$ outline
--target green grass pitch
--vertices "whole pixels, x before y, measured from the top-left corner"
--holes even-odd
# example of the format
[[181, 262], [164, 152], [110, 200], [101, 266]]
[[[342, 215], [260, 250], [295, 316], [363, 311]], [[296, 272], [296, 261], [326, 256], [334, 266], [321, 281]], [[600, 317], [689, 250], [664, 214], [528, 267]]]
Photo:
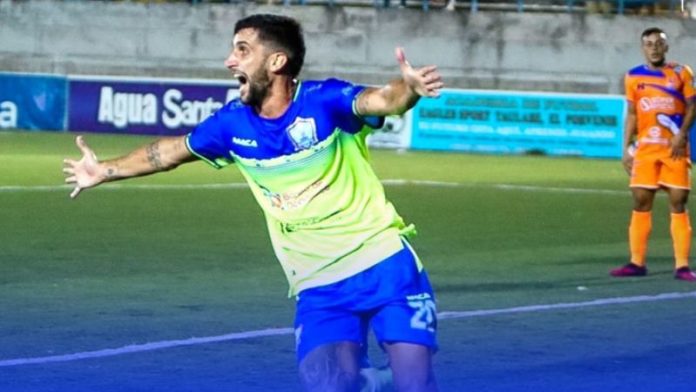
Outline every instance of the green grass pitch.
[[[292, 334], [170, 347], [84, 359], [8, 365], [10, 360], [48, 357], [152, 343], [292, 326], [294, 302], [286, 297], [287, 285], [273, 256], [261, 213], [247, 188], [209, 185], [242, 183], [242, 178], [234, 167], [217, 171], [197, 161], [174, 171], [84, 191], [77, 200], [70, 200], [61, 174], [62, 158], [79, 156], [72, 133], [0, 132], [0, 391], [298, 391]], [[627, 227], [631, 206], [626, 176], [618, 161], [522, 156], [502, 156], [374, 150], [371, 158], [390, 198], [406, 221], [415, 223], [419, 233], [412, 243], [428, 270], [437, 295], [439, 312], [495, 311], [539, 305], [543, 308], [441, 319], [436, 367], [442, 391], [661, 391], [689, 391], [696, 357], [696, 305], [693, 294], [696, 286], [672, 279], [673, 265], [666, 198], [657, 198], [648, 264], [650, 275], [639, 279], [611, 279], [608, 270], [627, 261]], [[152, 139], [145, 137], [87, 134], [86, 139], [101, 158], [112, 158]], [[678, 298], [621, 304], [601, 302], [606, 299], [657, 295], [676, 292]], [[552, 308], [556, 304], [583, 303], [600, 300], [596, 306]], [[378, 364], [385, 359], [376, 347], [370, 352]]]

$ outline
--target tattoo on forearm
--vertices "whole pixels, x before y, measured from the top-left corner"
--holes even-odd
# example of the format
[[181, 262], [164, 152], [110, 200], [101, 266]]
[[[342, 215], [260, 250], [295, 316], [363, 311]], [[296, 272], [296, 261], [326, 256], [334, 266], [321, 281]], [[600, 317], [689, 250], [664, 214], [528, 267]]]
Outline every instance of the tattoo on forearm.
[[106, 174], [106, 180], [113, 179], [116, 177], [117, 170], [115, 168], [111, 167], [107, 169]]
[[163, 165], [161, 161], [161, 157], [159, 149], [159, 144], [156, 142], [149, 145], [146, 149], [147, 157], [148, 161], [152, 167], [159, 170], [163, 168]]
[[363, 115], [367, 113], [368, 103], [369, 97], [362, 93], [358, 99], [357, 104], [358, 115], [359, 114]]

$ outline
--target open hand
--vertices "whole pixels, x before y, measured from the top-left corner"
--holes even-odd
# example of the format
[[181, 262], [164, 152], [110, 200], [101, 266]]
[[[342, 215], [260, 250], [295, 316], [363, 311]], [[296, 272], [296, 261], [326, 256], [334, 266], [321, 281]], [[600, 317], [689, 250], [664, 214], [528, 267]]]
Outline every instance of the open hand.
[[93, 150], [89, 148], [81, 136], [77, 136], [76, 143], [82, 154], [82, 158], [77, 161], [70, 159], [64, 159], [63, 164], [63, 172], [66, 176], [65, 183], [74, 185], [74, 188], [70, 194], [70, 198], [76, 198], [82, 190], [93, 187], [101, 183], [104, 179], [101, 173], [98, 160]]
[[432, 97], [438, 97], [440, 94], [440, 90], [444, 85], [436, 66], [432, 65], [419, 68], [413, 68], [406, 59], [404, 51], [401, 47], [397, 47], [395, 51], [396, 57], [399, 64], [403, 80], [417, 94], [421, 96]]

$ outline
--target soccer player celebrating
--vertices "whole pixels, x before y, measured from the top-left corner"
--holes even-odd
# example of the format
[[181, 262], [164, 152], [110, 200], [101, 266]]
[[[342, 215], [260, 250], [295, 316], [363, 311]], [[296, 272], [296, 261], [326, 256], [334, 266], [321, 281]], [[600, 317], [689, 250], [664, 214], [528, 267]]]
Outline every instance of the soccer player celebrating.
[[297, 81], [306, 53], [301, 26], [291, 18], [274, 15], [252, 15], [236, 22], [232, 50], [224, 64], [240, 82], [239, 98], [230, 102], [185, 136], [163, 138], [117, 159], [100, 161], [79, 135], [76, 140], [83, 157], [79, 160], [64, 160], [65, 182], [75, 186], [70, 196], [76, 198], [82, 190], [107, 182], [169, 170], [183, 163], [201, 159], [217, 169], [235, 162], [264, 212], [273, 248], [288, 280], [291, 296], [298, 296], [295, 325], [300, 378], [307, 391], [357, 391], [360, 387], [360, 352], [370, 325], [388, 356], [395, 388], [399, 391], [437, 391], [431, 357], [436, 348], [436, 312], [434, 297], [426, 272], [405, 237], [412, 232], [385, 197], [384, 189], [368, 163], [364, 127], [377, 117], [402, 113], [414, 106], [421, 96], [437, 97], [443, 84], [435, 66], [412, 68], [400, 47], [395, 52], [402, 76], [381, 87], [368, 87], [334, 79], [319, 81]]
[[692, 231], [686, 205], [691, 186], [690, 170], [691, 166], [688, 149], [688, 134], [694, 119], [695, 112], [694, 99], [696, 95], [693, 74], [688, 66], [666, 61], [668, 49], [667, 35], [660, 28], [649, 28], [641, 34], [641, 45], [646, 63], [630, 70], [625, 77], [625, 88], [628, 107], [625, 125], [623, 164], [630, 177], [630, 185], [633, 197], [633, 210], [629, 229], [630, 263], [611, 271], [611, 275], [616, 277], [643, 276], [647, 274], [646, 261], [647, 242], [650, 234], [653, 203], [657, 189], [664, 189], [668, 195], [671, 214], [671, 231], [675, 261], [675, 279], [696, 282], [696, 276], [690, 269], [688, 265]]

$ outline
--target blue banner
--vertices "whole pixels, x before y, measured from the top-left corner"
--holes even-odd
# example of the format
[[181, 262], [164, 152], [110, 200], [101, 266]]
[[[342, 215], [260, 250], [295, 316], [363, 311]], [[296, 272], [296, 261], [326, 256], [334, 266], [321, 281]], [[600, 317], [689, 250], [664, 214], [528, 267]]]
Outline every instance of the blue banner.
[[233, 80], [225, 81], [118, 78], [103, 78], [70, 77], [70, 91], [68, 128], [73, 131], [163, 135], [175, 135], [187, 133], [230, 100], [238, 95], [237, 82]]
[[36, 130], [65, 130], [66, 111], [67, 81], [66, 77], [28, 75], [22, 74], [0, 73], [0, 129], [18, 128]]
[[620, 157], [622, 153], [623, 123], [626, 100], [620, 96], [575, 94], [525, 93], [485, 91], [445, 90], [439, 99], [421, 99], [413, 110], [411, 147], [417, 149], [446, 150], [509, 154], [539, 154], [613, 158]]

